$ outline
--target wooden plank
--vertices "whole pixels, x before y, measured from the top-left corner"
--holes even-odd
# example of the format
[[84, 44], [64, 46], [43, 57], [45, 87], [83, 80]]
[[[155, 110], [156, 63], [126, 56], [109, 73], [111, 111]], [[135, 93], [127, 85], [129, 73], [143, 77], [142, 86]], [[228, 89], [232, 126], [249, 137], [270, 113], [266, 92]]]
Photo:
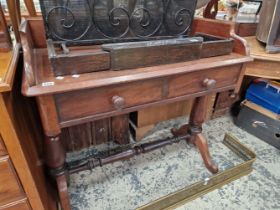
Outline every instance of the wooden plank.
[[93, 145], [92, 138], [92, 134], [91, 123], [84, 123], [86, 124], [75, 125], [77, 126], [72, 126], [68, 128], [69, 138], [69, 142], [71, 146], [71, 150], [74, 151], [89, 147], [89, 146]]
[[[169, 104], [162, 105], [157, 107], [150, 107], [143, 109], [131, 114], [131, 118], [131, 119], [137, 128], [139, 128], [154, 124], [174, 118], [181, 116], [188, 115], [190, 112], [192, 105], [193, 100], [188, 100], [186, 101], [182, 101]], [[135, 115], [134, 118], [132, 115]]]
[[245, 37], [245, 39], [247, 42], [250, 48], [250, 55], [254, 58], [260, 60], [270, 61], [275, 62], [280, 62], [280, 54], [271, 54], [267, 53], [265, 49], [265, 45], [257, 40], [255, 36], [251, 36], [249, 37]]
[[116, 116], [111, 118], [111, 139], [120, 144], [127, 144], [130, 142], [129, 139], [129, 115], [127, 114], [123, 115]]
[[221, 40], [221, 41], [214, 42], [216, 41], [210, 42], [204, 42], [202, 46], [201, 56], [199, 57], [203, 58], [219, 56], [229, 54], [232, 52], [233, 44], [233, 40], [230, 41], [226, 40]]
[[[245, 74], [249, 76], [251, 76], [263, 78], [274, 79], [279, 80], [280, 78], [280, 69], [279, 64], [280, 66], [280, 60], [279, 61], [275, 61], [263, 60], [255, 59], [254, 62], [250, 63], [247, 64]], [[280, 54], [279, 57], [280, 58]]]
[[109, 118], [105, 118], [107, 119], [103, 119], [95, 121], [92, 124], [92, 134], [95, 141], [95, 144], [98, 145], [104, 143], [108, 143], [106, 142], [110, 141], [111, 132], [110, 121], [111, 119]]
[[10, 52], [0, 52], [0, 76], [1, 80], [0, 78], [0, 83], [4, 82], [4, 80], [6, 76], [7, 71], [8, 71], [11, 60], [13, 55], [12, 51]]
[[113, 141], [113, 139], [116, 143], [123, 144], [129, 144], [129, 122], [128, 115], [121, 115], [115, 117], [99, 120], [65, 128], [62, 129], [61, 138], [64, 148], [66, 152], [71, 152], [80, 150], [91, 146], [95, 146], [101, 144], [108, 143], [108, 141]]
[[276, 120], [280, 120], [280, 115], [273, 112], [258, 105], [254, 103], [247, 100], [245, 100], [242, 104], [258, 112], [260, 112], [260, 113], [269, 117]]
[[[79, 49], [75, 49], [69, 48], [69, 52], [68, 54], [64, 54], [62, 53], [57, 55], [50, 56], [50, 61], [52, 65], [52, 67], [54, 71], [54, 75], [57, 76], [69, 75], [86, 73], [110, 69], [110, 54], [100, 49], [90, 49], [86, 47], [81, 46]], [[48, 48], [50, 47], [48, 44]]]
[[242, 37], [255, 36], [257, 28], [258, 23], [235, 23], [235, 28], [236, 34]]
[[130, 122], [130, 129], [132, 136], [134, 140], [139, 141], [151, 130], [153, 129], [155, 125], [153, 125], [153, 124], [141, 127], [137, 127], [132, 123], [134, 122]]
[[139, 42], [130, 43], [112, 44], [106, 44], [102, 45], [103, 49], [110, 52], [111, 60], [111, 68], [114, 70], [130, 69], [135, 68], [151, 66], [166, 64], [171, 63], [181, 62], [198, 59], [200, 56], [200, 51], [202, 43], [202, 38], [195, 37], [197, 38], [182, 38], [166, 40], [162, 40]]

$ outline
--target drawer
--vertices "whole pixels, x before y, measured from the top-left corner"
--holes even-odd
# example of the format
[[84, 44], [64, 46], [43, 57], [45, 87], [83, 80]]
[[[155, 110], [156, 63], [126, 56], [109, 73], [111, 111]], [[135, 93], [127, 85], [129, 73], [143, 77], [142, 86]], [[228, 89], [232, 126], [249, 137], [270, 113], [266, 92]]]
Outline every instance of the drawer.
[[0, 157], [6, 155], [7, 154], [4, 144], [3, 140], [1, 136], [1, 133], [0, 135]]
[[56, 106], [60, 122], [66, 122], [72, 120], [90, 116], [94, 116], [98, 114], [105, 114], [102, 116], [109, 116], [110, 112], [154, 102], [158, 102], [167, 99], [175, 98], [179, 96], [190, 96], [195, 93], [205, 92], [210, 91], [215, 92], [216, 89], [221, 88], [233, 87], [237, 82], [241, 69], [241, 65], [233, 65], [235, 66], [230, 66], [187, 73], [166, 78], [160, 79], [149, 80], [107, 87], [83, 90], [75, 91], [56, 95], [55, 98]]
[[31, 208], [27, 200], [28, 199], [22, 199], [24, 200], [17, 201], [9, 204], [2, 207], [0, 205], [0, 210], [3, 210], [1, 209], [6, 210], [31, 210]]
[[162, 89], [163, 84], [164, 80], [158, 79], [156, 80], [149, 80], [142, 82], [138, 82], [130, 83], [114, 86], [99, 88], [85, 90], [81, 90], [57, 95], [55, 97], [56, 104], [60, 121], [65, 121], [69, 120], [93, 115], [113, 111], [120, 109], [134, 106], [152, 102], [161, 100], [163, 96]]
[[172, 98], [185, 95], [190, 95], [196, 93], [210, 91], [208, 90], [214, 91], [216, 89], [235, 85], [240, 75], [241, 65], [233, 65], [235, 66], [230, 66], [200, 71], [190, 73], [176, 76], [170, 78], [169, 83], [168, 94], [168, 98]]
[[0, 158], [0, 206], [2, 206], [7, 204], [18, 200], [24, 198], [24, 194], [19, 182], [19, 181], [11, 163], [7, 155], [6, 157], [4, 157]]

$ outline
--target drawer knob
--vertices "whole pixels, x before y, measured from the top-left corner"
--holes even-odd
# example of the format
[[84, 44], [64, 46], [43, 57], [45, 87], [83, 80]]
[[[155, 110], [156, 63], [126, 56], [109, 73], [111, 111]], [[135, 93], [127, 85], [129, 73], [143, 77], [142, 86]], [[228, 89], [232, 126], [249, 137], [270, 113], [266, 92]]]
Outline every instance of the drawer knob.
[[117, 96], [113, 96], [112, 99], [113, 104], [116, 109], [122, 109], [125, 104], [125, 101], [123, 97]]
[[207, 78], [203, 80], [203, 86], [207, 88], [208, 89], [213, 89], [214, 88], [216, 84], [216, 80], [212, 79], [209, 79]]

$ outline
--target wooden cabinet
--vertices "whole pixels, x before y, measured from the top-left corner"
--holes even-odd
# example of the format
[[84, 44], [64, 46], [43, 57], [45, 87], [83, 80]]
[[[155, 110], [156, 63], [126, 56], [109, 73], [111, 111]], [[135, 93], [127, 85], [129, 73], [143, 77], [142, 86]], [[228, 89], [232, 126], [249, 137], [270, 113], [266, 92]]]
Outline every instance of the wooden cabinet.
[[34, 141], [40, 137], [39, 131], [40, 127], [36, 126], [34, 119], [34, 110], [32, 110], [30, 101], [27, 101], [21, 94], [21, 75], [23, 64], [22, 54], [20, 54], [20, 46], [18, 43], [12, 52], [0, 52], [0, 140], [0, 210], [46, 210], [57, 209], [51, 197], [52, 193], [47, 193], [47, 186], [40, 156], [41, 151], [36, 150], [38, 141]]
[[1, 170], [0, 177], [0, 206], [2, 206], [10, 203], [16, 201], [25, 197], [24, 193], [20, 185], [20, 183], [14, 170], [11, 161], [8, 156], [3, 156], [5, 157], [0, 157], [0, 172]]

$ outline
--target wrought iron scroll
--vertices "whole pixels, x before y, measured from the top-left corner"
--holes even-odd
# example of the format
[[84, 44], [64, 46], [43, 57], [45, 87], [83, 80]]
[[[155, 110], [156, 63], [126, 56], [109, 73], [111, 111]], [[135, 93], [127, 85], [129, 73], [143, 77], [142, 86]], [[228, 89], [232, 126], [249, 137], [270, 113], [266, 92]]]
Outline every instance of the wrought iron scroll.
[[114, 42], [155, 39], [159, 38], [176, 37], [186, 35], [191, 25], [196, 5], [196, 0], [40, 0], [40, 2], [46, 28], [47, 38], [51, 39], [56, 42], [63, 42], [80, 44], [85, 43], [95, 43]]

